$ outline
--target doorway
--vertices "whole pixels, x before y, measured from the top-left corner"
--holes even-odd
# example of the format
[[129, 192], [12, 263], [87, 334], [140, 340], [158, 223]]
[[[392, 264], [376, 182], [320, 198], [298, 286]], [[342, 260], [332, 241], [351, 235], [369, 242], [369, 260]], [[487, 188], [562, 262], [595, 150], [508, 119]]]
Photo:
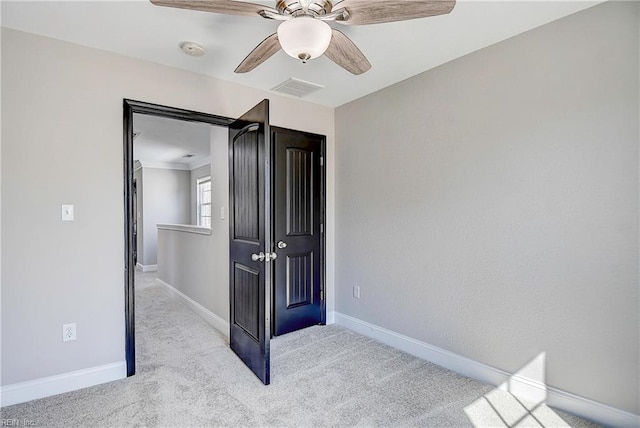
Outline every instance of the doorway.
[[[260, 169], [270, 171], [265, 182], [275, 191], [262, 194], [267, 208], [263, 249], [271, 248], [272, 254], [276, 252], [275, 243], [281, 241], [286, 246], [276, 249], [283, 255], [278, 262], [264, 267], [265, 279], [263, 283], [265, 300], [261, 317], [266, 326], [267, 351], [269, 338], [275, 334], [282, 334], [312, 325], [325, 323], [324, 284], [324, 214], [325, 210], [324, 167], [325, 140], [322, 136], [278, 128], [269, 128], [268, 121], [262, 130], [267, 132], [266, 144], [260, 149], [268, 156], [262, 159]], [[133, 145], [133, 113], [192, 122], [198, 122], [232, 129], [235, 121], [230, 118], [125, 99], [123, 103], [124, 119], [124, 182], [125, 234], [125, 329], [127, 376], [135, 375], [135, 303], [134, 299], [136, 244], [135, 201]], [[230, 137], [229, 144], [230, 237], [234, 236], [233, 223], [234, 212], [233, 197], [234, 180], [232, 152], [234, 145]], [[229, 284], [230, 326], [238, 325], [233, 315], [238, 303], [233, 301], [234, 283], [232, 275]], [[281, 161], [277, 160], [277, 153], [284, 153]], [[276, 325], [277, 320], [282, 320], [283, 328]], [[277, 221], [280, 217], [288, 219], [283, 222]], [[230, 262], [230, 274], [234, 270]], [[273, 155], [275, 164], [270, 164]], [[247, 208], [241, 204], [241, 211]], [[233, 247], [230, 239], [230, 252]], [[275, 209], [280, 203], [281, 209]], [[268, 371], [268, 353], [266, 361]], [[235, 351], [242, 358], [241, 352]]]
[[234, 120], [230, 118], [207, 114], [132, 100], [126, 99], [123, 102], [123, 127], [124, 193], [125, 261], [124, 265], [125, 283], [125, 350], [127, 370], [127, 376], [132, 376], [136, 373], [135, 360], [135, 301], [134, 297], [135, 285], [136, 251], [137, 239], [135, 227], [135, 219], [136, 215], [134, 197], [134, 174], [133, 141], [134, 137], [133, 126], [133, 120], [134, 114], [148, 115], [191, 122], [197, 122], [226, 127]]

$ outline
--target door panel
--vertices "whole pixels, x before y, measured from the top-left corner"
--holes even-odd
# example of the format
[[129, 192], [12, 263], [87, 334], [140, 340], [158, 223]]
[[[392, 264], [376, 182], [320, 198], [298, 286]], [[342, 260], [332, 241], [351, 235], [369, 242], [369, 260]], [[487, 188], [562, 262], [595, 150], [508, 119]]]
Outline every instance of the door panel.
[[287, 236], [307, 236], [312, 235], [313, 231], [313, 159], [314, 155], [313, 151], [298, 148], [288, 147], [285, 149], [286, 155], [286, 196]]
[[251, 242], [259, 246], [261, 245], [259, 233], [260, 229], [260, 194], [259, 187], [260, 183], [259, 176], [261, 169], [259, 165], [258, 152], [258, 128], [249, 126], [242, 134], [238, 134], [233, 142], [233, 169], [234, 173], [233, 192], [234, 203], [233, 208], [234, 219], [233, 226], [233, 238]]
[[259, 255], [271, 247], [271, 242], [270, 161], [270, 150], [269, 107], [268, 100], [266, 99], [229, 126], [230, 228], [230, 347], [260, 379], [265, 385], [270, 383], [270, 346], [271, 326], [270, 322], [272, 275], [271, 263], [253, 259], [251, 255]]
[[243, 265], [236, 263], [234, 273], [234, 293], [235, 297], [234, 302], [234, 323], [240, 327], [256, 341], [259, 341], [260, 333], [260, 323], [259, 319], [260, 311], [260, 296], [259, 289], [260, 275], [259, 271]]
[[313, 252], [305, 254], [297, 254], [287, 255], [286, 264], [286, 288], [287, 292], [286, 307], [288, 309], [302, 305], [312, 304], [313, 290]]
[[285, 247], [276, 249], [279, 257], [275, 260], [274, 285], [274, 335], [279, 335], [321, 323], [323, 319], [322, 282], [322, 238], [321, 228], [323, 211], [322, 206], [322, 169], [320, 161], [324, 143], [324, 137], [316, 135], [273, 127], [272, 132], [272, 143], [274, 147], [274, 243], [284, 243]]

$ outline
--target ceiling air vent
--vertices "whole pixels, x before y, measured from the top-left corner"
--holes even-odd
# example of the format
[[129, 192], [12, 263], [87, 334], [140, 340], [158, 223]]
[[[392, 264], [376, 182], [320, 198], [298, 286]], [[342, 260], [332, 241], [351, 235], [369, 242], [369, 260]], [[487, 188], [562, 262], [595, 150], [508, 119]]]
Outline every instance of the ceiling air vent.
[[324, 89], [324, 86], [294, 78], [290, 78], [271, 89], [274, 91], [279, 92], [298, 97], [304, 97], [321, 89]]

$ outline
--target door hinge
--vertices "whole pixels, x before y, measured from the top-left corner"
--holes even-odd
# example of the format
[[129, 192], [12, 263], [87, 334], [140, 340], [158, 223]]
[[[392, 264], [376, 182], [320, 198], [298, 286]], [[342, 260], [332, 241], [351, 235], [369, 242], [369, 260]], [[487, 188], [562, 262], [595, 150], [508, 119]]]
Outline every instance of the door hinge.
[[320, 233], [323, 234], [324, 232], [324, 226], [321, 222], [320, 227]]
[[324, 291], [322, 288], [320, 291], [320, 300], [323, 301], [324, 299]]
[[324, 166], [324, 157], [321, 156], [320, 159], [320, 166]]

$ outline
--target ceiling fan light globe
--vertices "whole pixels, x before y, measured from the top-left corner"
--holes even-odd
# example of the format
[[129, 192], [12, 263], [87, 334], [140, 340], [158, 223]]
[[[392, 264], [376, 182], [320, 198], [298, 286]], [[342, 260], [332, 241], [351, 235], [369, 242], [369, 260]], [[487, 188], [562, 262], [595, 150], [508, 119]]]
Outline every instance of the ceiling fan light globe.
[[332, 33], [331, 27], [326, 23], [317, 19], [309, 17], [298, 17], [281, 23], [277, 31], [278, 35], [278, 39], [283, 50], [290, 56], [297, 59], [301, 59], [306, 58], [303, 61], [316, 58], [322, 55], [327, 49], [331, 41]]

